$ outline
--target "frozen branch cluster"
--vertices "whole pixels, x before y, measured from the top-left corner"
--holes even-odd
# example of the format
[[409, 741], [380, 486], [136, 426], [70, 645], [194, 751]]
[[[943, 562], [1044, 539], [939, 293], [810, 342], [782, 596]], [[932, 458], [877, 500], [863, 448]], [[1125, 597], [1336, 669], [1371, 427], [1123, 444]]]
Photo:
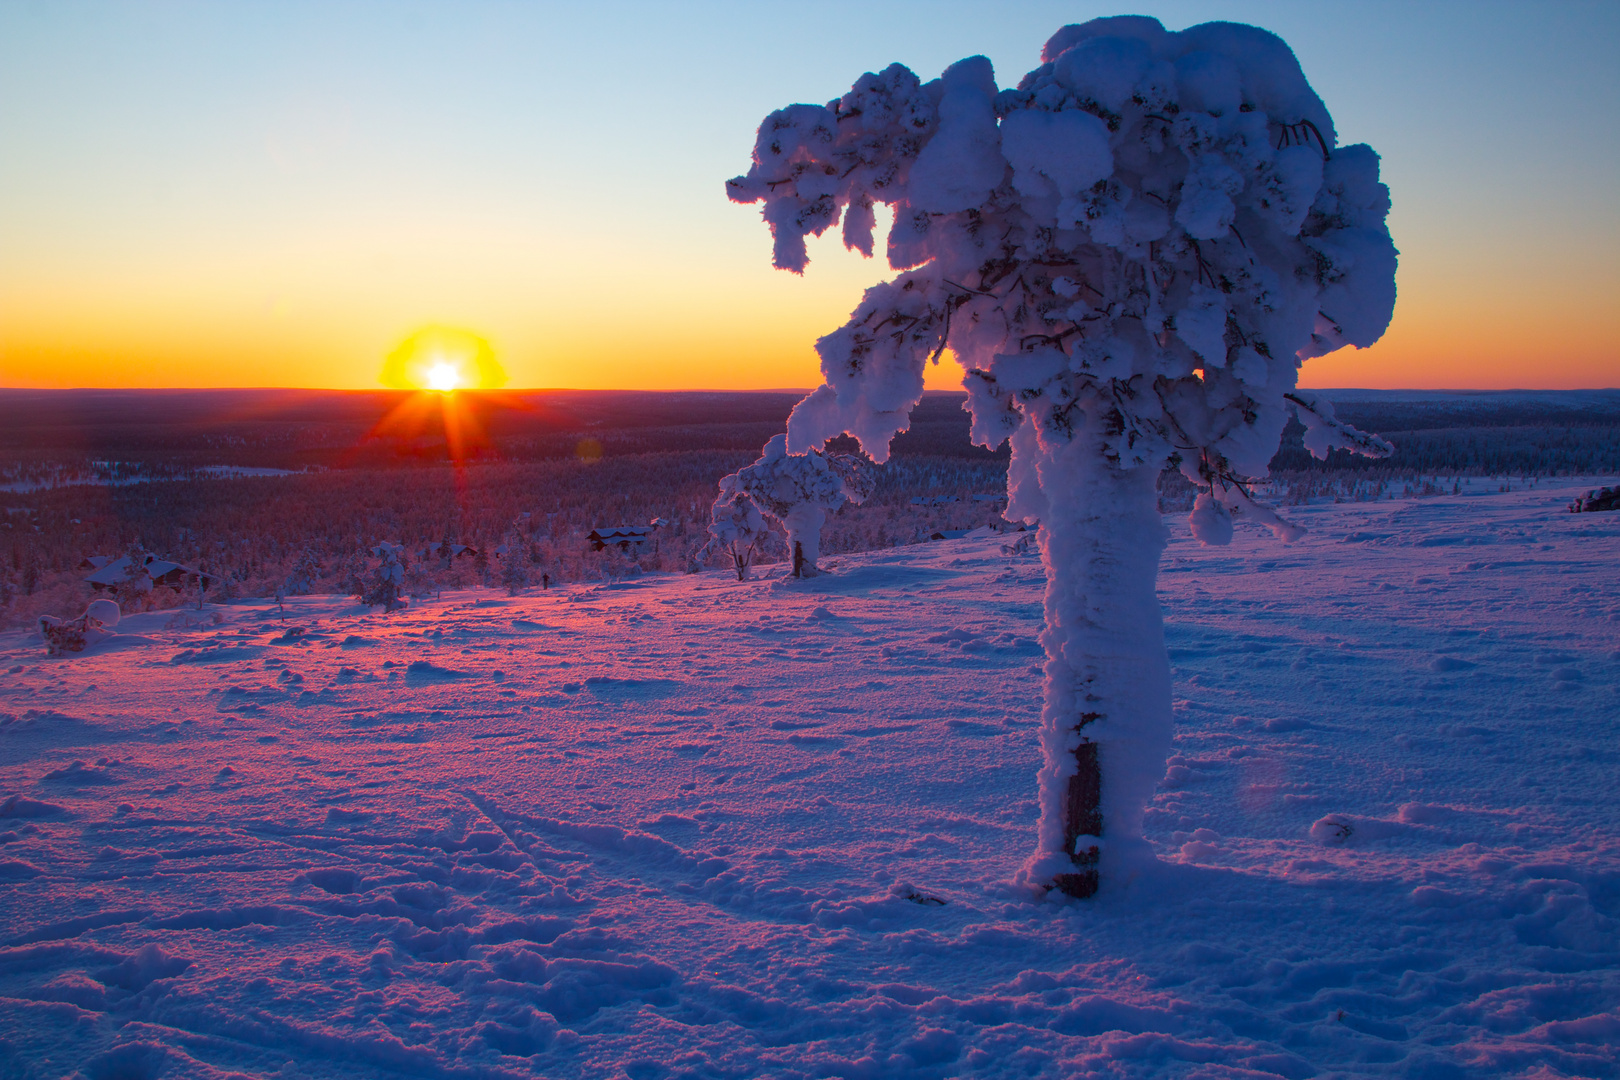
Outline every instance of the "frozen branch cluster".
[[1063, 28], [1045, 45], [1043, 62], [1013, 89], [997, 90], [988, 60], [969, 57], [926, 84], [900, 64], [860, 78], [847, 95], [824, 106], [796, 104], [773, 113], [760, 125], [751, 171], [727, 184], [732, 200], [763, 203], [779, 268], [804, 270], [805, 240], [842, 221], [845, 245], [870, 255], [876, 202], [894, 208], [887, 255], [900, 277], [869, 290], [847, 324], [818, 342], [826, 384], [794, 409], [788, 447], [797, 454], [847, 431], [880, 463], [922, 392], [925, 365], [949, 348], [966, 368], [975, 440], [993, 447], [1028, 423], [1037, 441], [1069, 440], [1080, 426], [1101, 429], [1106, 457], [1127, 467], [1181, 458], [1181, 467], [1221, 511], [1248, 502], [1241, 484], [1265, 472], [1292, 406], [1310, 431], [1307, 445], [1383, 453], [1378, 441], [1344, 435], [1328, 408], [1289, 401], [1300, 362], [1347, 344], [1365, 346], [1378, 338], [1392, 315], [1396, 253], [1384, 222], [1390, 204], [1375, 152], [1363, 145], [1336, 147], [1332, 120], [1283, 41], [1256, 27], [1214, 22], [1173, 34], [1148, 17], [1118, 17]]

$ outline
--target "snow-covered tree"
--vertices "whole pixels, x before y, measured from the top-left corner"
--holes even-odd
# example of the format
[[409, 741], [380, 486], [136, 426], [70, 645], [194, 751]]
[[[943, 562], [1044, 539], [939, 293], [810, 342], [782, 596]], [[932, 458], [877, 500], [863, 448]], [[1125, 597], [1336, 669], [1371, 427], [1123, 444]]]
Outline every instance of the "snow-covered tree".
[[345, 560], [339, 572], [339, 589], [341, 593], [362, 599], [368, 587], [367, 578], [367, 569], [363, 555], [356, 552], [350, 554]]
[[518, 535], [514, 533], [509, 535], [506, 545], [507, 550], [502, 560], [500, 580], [510, 596], [514, 595], [528, 586], [530, 578], [530, 566], [525, 547]]
[[1335, 446], [1380, 456], [1389, 446], [1336, 421], [1328, 403], [1295, 388], [1300, 363], [1348, 344], [1364, 348], [1380, 337], [1393, 312], [1396, 253], [1384, 222], [1390, 202], [1375, 153], [1365, 145], [1338, 146], [1331, 118], [1284, 41], [1252, 26], [1211, 22], [1173, 34], [1149, 17], [1118, 17], [1063, 27], [1045, 44], [1041, 64], [1012, 89], [998, 90], [989, 60], [972, 56], [925, 84], [900, 64], [863, 77], [828, 106], [797, 104], [770, 114], [759, 129], [751, 171], [727, 184], [735, 202], [763, 202], [778, 267], [803, 272], [807, 237], [842, 221], [845, 245], [870, 255], [876, 202], [894, 208], [887, 257], [900, 276], [869, 289], [847, 324], [817, 342], [826, 383], [793, 409], [782, 453], [808, 454], [847, 432], [880, 464], [922, 393], [924, 368], [949, 349], [965, 369], [974, 441], [992, 447], [1011, 440], [1008, 517], [1035, 520], [1048, 580], [1045, 607], [1046, 690], [1038, 847], [1019, 875], [1027, 884], [1084, 897], [1142, 855], [1142, 810], [1161, 774], [1171, 735], [1169, 672], [1154, 581], [1166, 534], [1155, 505], [1155, 477], [1172, 458], [1200, 490], [1191, 525], [1206, 544], [1228, 540], [1235, 512], [1289, 540], [1302, 532], [1250, 498], [1249, 479], [1265, 474], [1291, 410], [1307, 426], [1307, 444], [1319, 457]]
[[125, 564], [113, 589], [120, 602], [127, 607], [139, 607], [149, 597], [155, 586], [147, 568], [151, 556], [138, 545], [128, 549], [124, 556]]
[[318, 554], [313, 546], [305, 546], [282, 586], [285, 595], [308, 595], [313, 591], [321, 576], [322, 570]]
[[757, 505], [747, 491], [734, 491], [717, 497], [712, 508], [712, 520], [707, 529], [711, 539], [700, 557], [706, 557], [712, 553], [723, 553], [730, 558], [739, 581], [746, 581], [753, 561], [768, 535], [768, 527]]
[[373, 550], [379, 561], [366, 581], [359, 601], [368, 606], [382, 606], [387, 613], [407, 605], [408, 601], [401, 597], [406, 578], [405, 553], [401, 546], [383, 542]]
[[849, 455], [824, 454], [819, 445], [794, 454], [787, 451], [787, 435], [777, 435], [766, 444], [758, 461], [720, 479], [716, 505], [739, 493], [747, 494], [758, 509], [779, 523], [786, 532], [795, 577], [815, 576], [820, 572], [816, 565], [819, 554], [820, 532], [828, 514], [850, 502], [861, 503], [870, 490], [860, 463]]

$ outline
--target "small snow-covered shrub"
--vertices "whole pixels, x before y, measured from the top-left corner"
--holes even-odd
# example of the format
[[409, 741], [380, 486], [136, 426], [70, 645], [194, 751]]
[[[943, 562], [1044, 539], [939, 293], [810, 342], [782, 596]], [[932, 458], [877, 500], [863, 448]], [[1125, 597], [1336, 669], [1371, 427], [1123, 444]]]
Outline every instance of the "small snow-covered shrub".
[[820, 554], [820, 534], [828, 514], [849, 503], [861, 503], [871, 490], [859, 461], [848, 455], [827, 454], [814, 447], [797, 454], [787, 452], [787, 435], [778, 435], [767, 442], [758, 461], [720, 479], [718, 504], [739, 493], [748, 494], [753, 505], [779, 523], [786, 533], [795, 577], [814, 576], [820, 572], [816, 564]]
[[91, 601], [82, 614], [76, 618], [68, 619], [46, 615], [39, 617], [37, 627], [46, 646], [47, 654], [53, 656], [65, 653], [79, 653], [111, 635], [111, 628], [117, 625], [121, 616], [119, 605], [111, 599], [102, 598]]
[[702, 550], [701, 557], [705, 558], [714, 553], [723, 552], [731, 561], [739, 581], [747, 581], [751, 565], [768, 535], [768, 526], [753, 499], [746, 491], [722, 492], [716, 499], [711, 511], [711, 522], [708, 529], [712, 541]]

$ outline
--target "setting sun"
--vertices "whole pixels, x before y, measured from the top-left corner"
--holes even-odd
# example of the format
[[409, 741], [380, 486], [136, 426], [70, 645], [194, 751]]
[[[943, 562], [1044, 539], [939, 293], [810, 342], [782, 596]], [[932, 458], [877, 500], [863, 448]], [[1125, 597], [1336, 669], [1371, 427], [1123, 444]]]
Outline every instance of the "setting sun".
[[448, 392], [457, 388], [460, 384], [460, 373], [455, 365], [448, 362], [441, 361], [436, 363], [428, 370], [427, 377], [428, 387], [433, 390], [443, 392]]
[[447, 392], [460, 389], [487, 390], [504, 386], [506, 376], [489, 341], [471, 331], [455, 327], [429, 326], [418, 330], [406, 338], [386, 357], [380, 375], [381, 384], [393, 388]]

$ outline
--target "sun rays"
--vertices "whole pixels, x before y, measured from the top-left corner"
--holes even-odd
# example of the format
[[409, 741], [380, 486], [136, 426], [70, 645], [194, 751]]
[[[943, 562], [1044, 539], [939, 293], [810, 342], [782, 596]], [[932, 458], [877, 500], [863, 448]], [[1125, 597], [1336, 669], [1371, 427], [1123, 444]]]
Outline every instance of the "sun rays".
[[467, 329], [430, 325], [411, 334], [385, 358], [379, 380], [388, 388], [416, 390], [396, 406], [377, 426], [372, 434], [409, 442], [434, 441], [441, 429], [449, 459], [458, 462], [479, 454], [487, 442], [479, 415], [480, 407], [489, 404], [486, 394], [476, 392], [494, 390], [505, 384], [506, 376], [489, 341]]

